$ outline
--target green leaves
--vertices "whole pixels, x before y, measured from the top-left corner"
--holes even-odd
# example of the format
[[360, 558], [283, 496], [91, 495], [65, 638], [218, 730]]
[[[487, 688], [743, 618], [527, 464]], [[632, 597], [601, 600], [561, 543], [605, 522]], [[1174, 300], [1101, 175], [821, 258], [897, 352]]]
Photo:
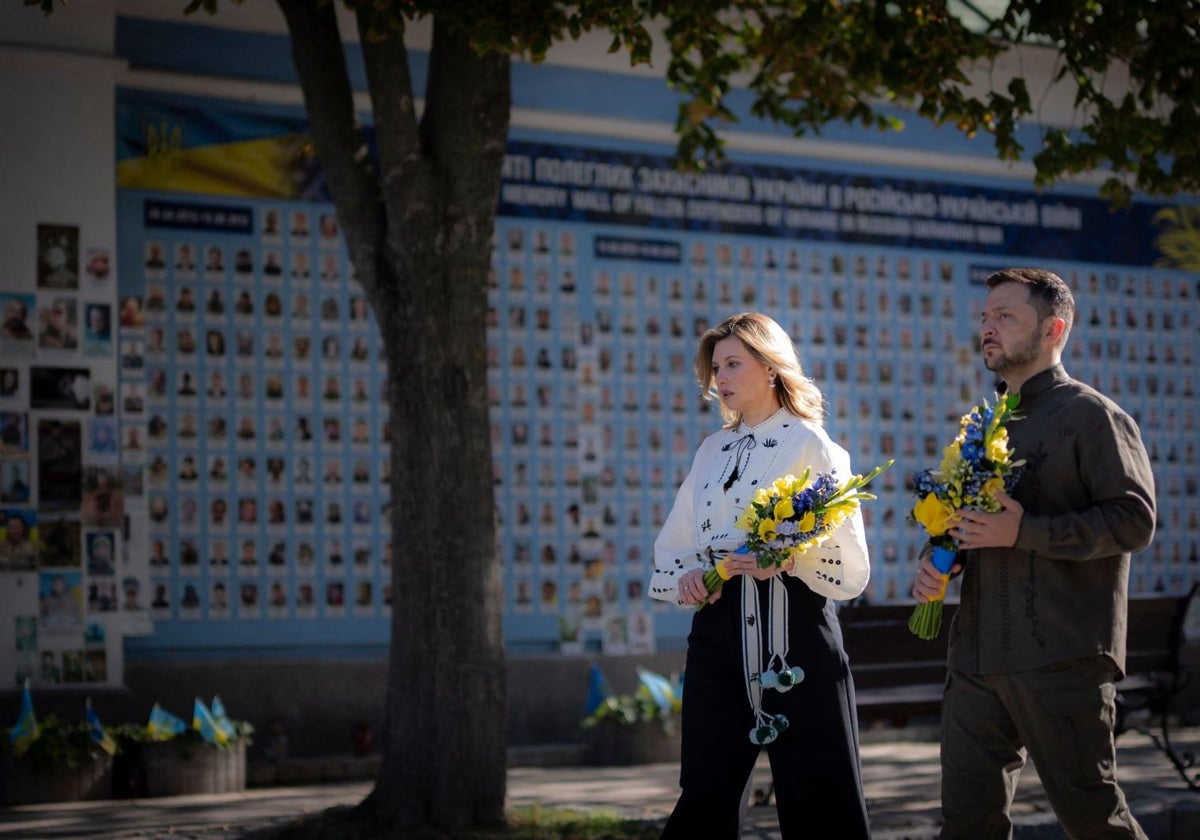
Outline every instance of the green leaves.
[[[1065, 177], [1096, 170], [1111, 172], [1100, 192], [1118, 206], [1128, 203], [1136, 189], [1156, 196], [1200, 191], [1200, 84], [1194, 67], [1200, 51], [1200, 1], [1100, 3], [1095, 0], [1011, 0], [995, 12], [940, 0], [558, 0], [343, 0], [351, 8], [370, 2], [380, 23], [367, 37], [383, 39], [403, 35], [406, 21], [431, 15], [469, 34], [473, 48], [544, 61], [555, 45], [595, 31], [610, 34], [609, 52], [626, 52], [632, 65], [651, 63], [656, 40], [666, 48], [664, 72], [668, 83], [680, 96], [676, 122], [680, 166], [703, 169], [724, 158], [723, 130], [738, 122], [729, 98], [740, 88], [749, 93], [749, 113], [804, 136], [838, 120], [886, 131], [902, 131], [904, 121], [888, 109], [900, 106], [938, 125], [952, 125], [968, 137], [990, 135], [1000, 160], [1018, 160], [1028, 154], [1018, 137], [1026, 120], [1043, 120], [1043, 104], [1058, 94], [1054, 84], [1066, 86], [1075, 103], [1075, 121], [1069, 126], [1042, 124], [1040, 146], [1032, 153], [1036, 186], [1048, 186]], [[1056, 53], [1057, 70], [1033, 89], [1023, 69], [1027, 58], [1048, 50]], [[185, 0], [184, 13], [217, 13], [220, 0]], [[55, 0], [22, 0], [50, 15]], [[1014, 72], [1000, 62], [1015, 57]]]

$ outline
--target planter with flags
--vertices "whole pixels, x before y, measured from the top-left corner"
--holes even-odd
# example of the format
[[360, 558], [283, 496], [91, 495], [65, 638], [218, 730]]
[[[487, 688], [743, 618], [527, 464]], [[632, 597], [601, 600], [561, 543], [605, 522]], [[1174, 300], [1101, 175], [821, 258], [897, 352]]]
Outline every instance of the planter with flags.
[[52, 713], [39, 722], [35, 716], [30, 688], [27, 682], [23, 691], [21, 710], [16, 723], [9, 731], [8, 747], [0, 757], [0, 802], [9, 805], [104, 799], [111, 797], [114, 742], [95, 718], [89, 704], [84, 721], [61, 722]]
[[214, 696], [211, 707], [198, 697], [194, 699], [191, 726], [155, 703], [146, 729], [150, 742], [141, 745], [140, 754], [147, 796], [168, 796], [202, 793], [224, 793], [244, 790], [246, 783], [245, 754], [253, 728], [245, 722], [234, 722], [228, 715], [219, 698]]

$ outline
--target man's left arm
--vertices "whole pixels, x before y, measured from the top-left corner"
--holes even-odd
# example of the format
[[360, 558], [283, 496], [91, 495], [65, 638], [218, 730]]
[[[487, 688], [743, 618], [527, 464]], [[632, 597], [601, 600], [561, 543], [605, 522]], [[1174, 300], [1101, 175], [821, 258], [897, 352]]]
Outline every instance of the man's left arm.
[[1120, 412], [1104, 412], [1077, 440], [1079, 477], [1092, 503], [1087, 507], [1054, 515], [1025, 515], [1021, 517], [1014, 547], [1050, 558], [1082, 561], [1138, 551], [1148, 546], [1155, 532], [1155, 494], [1153, 473], [1138, 428], [1131, 418]]

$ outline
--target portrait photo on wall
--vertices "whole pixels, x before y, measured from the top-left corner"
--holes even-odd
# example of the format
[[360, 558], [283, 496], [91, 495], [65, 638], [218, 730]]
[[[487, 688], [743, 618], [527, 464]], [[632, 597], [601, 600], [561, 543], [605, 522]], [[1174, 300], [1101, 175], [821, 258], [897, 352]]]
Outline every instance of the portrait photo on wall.
[[23, 571], [31, 570], [37, 565], [39, 549], [39, 537], [37, 525], [37, 512], [29, 509], [10, 508], [0, 510], [0, 572]]
[[40, 568], [71, 567], [80, 567], [82, 555], [82, 526], [76, 515], [59, 515], [53, 518], [42, 517], [39, 524], [40, 548], [38, 563]]
[[16, 367], [0, 367], [0, 400], [18, 400], [20, 395], [21, 369]]
[[87, 452], [90, 461], [115, 462], [118, 451], [118, 426], [114, 417], [93, 417], [88, 420]]
[[85, 303], [84, 308], [84, 328], [83, 355], [91, 357], [101, 357], [110, 356], [112, 352], [112, 309], [110, 304], [102, 303]]
[[77, 571], [54, 571], [39, 573], [39, 628], [41, 633], [48, 636], [75, 636], [83, 633], [83, 606], [82, 573]]
[[111, 277], [111, 254], [108, 248], [89, 248], [85, 250], [84, 273], [95, 285], [100, 285]]
[[11, 504], [23, 504], [28, 502], [30, 498], [30, 464], [27, 460], [0, 461], [0, 503]]
[[91, 531], [85, 535], [85, 543], [87, 562], [87, 569], [89, 576], [111, 576], [116, 574], [116, 541], [115, 530]]
[[77, 351], [79, 346], [78, 302], [75, 298], [59, 296], [44, 302], [39, 311], [38, 347], [43, 350]]
[[48, 289], [74, 290], [79, 288], [79, 230], [77, 226], [54, 224], [38, 224], [37, 229], [37, 284], [39, 288]]
[[38, 469], [37, 480], [39, 504], [48, 510], [78, 509], [82, 501], [83, 477], [81, 454], [82, 450], [82, 430], [80, 421], [38, 418], [37, 435]]
[[75, 368], [34, 366], [30, 368], [31, 407], [37, 409], [57, 409], [87, 411], [91, 406], [91, 371], [87, 368]]
[[114, 390], [112, 386], [106, 383], [97, 382], [93, 384], [93, 407], [94, 411], [97, 415], [104, 416], [113, 415], [115, 411], [115, 405]]
[[23, 412], [0, 412], [0, 455], [10, 457], [24, 458], [29, 456], [29, 444], [28, 415]]
[[35, 348], [33, 326], [33, 318], [35, 306], [35, 297], [31, 294], [2, 293], [0, 297], [0, 310], [3, 314], [3, 322], [0, 326], [0, 347], [6, 360], [14, 358], [32, 356]]

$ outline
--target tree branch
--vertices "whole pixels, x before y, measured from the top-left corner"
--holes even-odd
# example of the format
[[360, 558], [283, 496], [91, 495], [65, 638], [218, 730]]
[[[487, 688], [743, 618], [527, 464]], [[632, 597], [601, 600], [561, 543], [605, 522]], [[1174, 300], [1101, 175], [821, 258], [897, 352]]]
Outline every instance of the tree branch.
[[291, 38], [293, 58], [303, 94], [316, 153], [329, 187], [352, 260], [364, 289], [372, 299], [378, 300], [381, 273], [378, 262], [384, 237], [386, 219], [374, 164], [357, 117], [343, 49], [333, 4], [301, 0], [276, 0], [286, 20]]
[[[436, 169], [439, 190], [443, 192], [448, 212], [471, 226], [465, 241], [480, 241], [479, 225], [491, 227], [499, 186], [501, 165], [506, 149], [511, 106], [510, 61], [508, 55], [495, 52], [481, 54], [471, 45], [469, 34], [438, 19], [435, 23], [426, 94], [426, 109], [420, 125], [422, 145]], [[449, 226], [446, 249], [458, 248], [454, 226]]]
[[385, 182], [399, 173], [411, 173], [420, 155], [412, 85], [407, 50], [403, 39], [405, 23], [397, 11], [379, 3], [367, 2], [356, 5], [356, 18], [368, 81], [376, 132], [376, 141], [381, 169]]

